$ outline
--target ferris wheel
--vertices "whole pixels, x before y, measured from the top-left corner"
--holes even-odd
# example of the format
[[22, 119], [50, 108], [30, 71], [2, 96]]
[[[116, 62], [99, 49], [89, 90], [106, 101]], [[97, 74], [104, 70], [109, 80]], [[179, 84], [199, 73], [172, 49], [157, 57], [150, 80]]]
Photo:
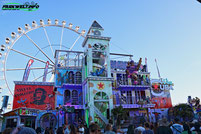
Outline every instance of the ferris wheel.
[[38, 81], [43, 81], [44, 72], [45, 66], [49, 63], [47, 75], [47, 82], [54, 82], [54, 75], [55, 61], [54, 56], [55, 50], [68, 50], [70, 51], [75, 49], [79, 49], [81, 45], [77, 46], [76, 44], [81, 44], [85, 37], [85, 30], [80, 30], [79, 25], [74, 28], [72, 22], [66, 27], [66, 21], [62, 21], [60, 25], [58, 19], [56, 19], [53, 24], [49, 18], [46, 23], [42, 20], [39, 21], [39, 24], [35, 21], [32, 22], [31, 27], [29, 24], [25, 24], [25, 28], [18, 27], [17, 33], [13, 32], [11, 34], [11, 38], [7, 37], [4, 42], [1, 46], [0, 59], [1, 57], [0, 91], [1, 95], [7, 94], [13, 96], [14, 94], [14, 81], [22, 81], [22, 78], [27, 65], [28, 61], [32, 60], [33, 65], [31, 66], [28, 81], [34, 82]]

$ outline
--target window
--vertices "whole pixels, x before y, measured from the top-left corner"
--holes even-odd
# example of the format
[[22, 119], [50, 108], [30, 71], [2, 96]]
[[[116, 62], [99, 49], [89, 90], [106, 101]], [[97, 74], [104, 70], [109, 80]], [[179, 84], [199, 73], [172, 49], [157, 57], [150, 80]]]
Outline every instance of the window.
[[72, 93], [72, 105], [78, 105], [78, 91], [77, 90], [73, 90]]
[[107, 68], [107, 62], [106, 58], [107, 56], [104, 50], [106, 49], [104, 48], [105, 46], [101, 44], [94, 44], [92, 52], [92, 58], [93, 68], [93, 72], [91, 73], [93, 76], [97, 76], [106, 77], [107, 75], [106, 66]]
[[68, 80], [70, 84], [74, 84], [74, 75], [73, 71], [70, 71], [68, 74]]
[[71, 94], [70, 90], [65, 90], [64, 95], [64, 103], [65, 105], [69, 103], [70, 103], [71, 98]]
[[104, 92], [100, 92], [96, 93], [96, 94], [94, 98], [94, 100], [108, 100], [109, 99], [108, 95]]
[[81, 72], [76, 72], [76, 84], [81, 84], [82, 82], [82, 77]]

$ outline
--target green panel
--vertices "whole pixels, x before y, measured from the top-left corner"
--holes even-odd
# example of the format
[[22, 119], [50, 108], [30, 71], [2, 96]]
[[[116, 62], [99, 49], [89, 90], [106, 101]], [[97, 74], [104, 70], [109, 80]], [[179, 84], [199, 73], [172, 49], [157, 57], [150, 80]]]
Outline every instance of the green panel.
[[85, 65], [85, 79], [87, 76], [87, 65]]
[[88, 127], [89, 125], [89, 110], [87, 108], [85, 111], [85, 120], [87, 124]]

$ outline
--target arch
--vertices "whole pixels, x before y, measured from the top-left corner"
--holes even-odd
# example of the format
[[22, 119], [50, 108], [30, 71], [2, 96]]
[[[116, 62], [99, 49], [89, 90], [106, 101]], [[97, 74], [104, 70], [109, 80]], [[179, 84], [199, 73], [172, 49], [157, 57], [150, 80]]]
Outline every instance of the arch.
[[70, 90], [65, 90], [64, 95], [64, 104], [69, 103], [71, 99], [71, 94]]
[[57, 119], [55, 115], [52, 113], [46, 113], [42, 115], [39, 120], [40, 126], [41, 128], [46, 129], [44, 128], [48, 127], [51, 128], [49, 127], [55, 128], [57, 123]]
[[96, 95], [94, 96], [94, 100], [109, 100], [109, 99], [108, 95], [104, 92], [100, 92], [96, 93]]
[[74, 72], [72, 71], [71, 70], [68, 74], [68, 79], [70, 84], [74, 84]]

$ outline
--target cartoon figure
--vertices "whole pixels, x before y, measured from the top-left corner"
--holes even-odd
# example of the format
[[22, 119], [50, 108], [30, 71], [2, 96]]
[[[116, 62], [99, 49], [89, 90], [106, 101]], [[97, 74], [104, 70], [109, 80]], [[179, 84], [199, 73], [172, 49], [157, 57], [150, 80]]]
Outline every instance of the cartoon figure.
[[63, 75], [63, 77], [61, 73], [57, 70], [56, 72], [57, 76], [57, 83], [61, 83], [60, 82], [62, 83], [58, 85], [60, 85], [64, 83], [65, 81], [66, 83], [65, 77], [67, 76], [68, 72], [67, 70]]
[[33, 101], [34, 99], [33, 103], [37, 105], [42, 105], [46, 103], [44, 102], [46, 98], [47, 94], [47, 92], [42, 88], [38, 88], [34, 91], [36, 92], [33, 94]]
[[142, 59], [141, 57], [138, 63], [138, 65], [135, 65], [133, 60], [130, 61], [130, 64], [128, 61], [127, 66], [126, 73], [128, 78], [129, 84], [131, 80], [133, 84], [136, 85], [138, 84], [138, 71], [141, 65]]

